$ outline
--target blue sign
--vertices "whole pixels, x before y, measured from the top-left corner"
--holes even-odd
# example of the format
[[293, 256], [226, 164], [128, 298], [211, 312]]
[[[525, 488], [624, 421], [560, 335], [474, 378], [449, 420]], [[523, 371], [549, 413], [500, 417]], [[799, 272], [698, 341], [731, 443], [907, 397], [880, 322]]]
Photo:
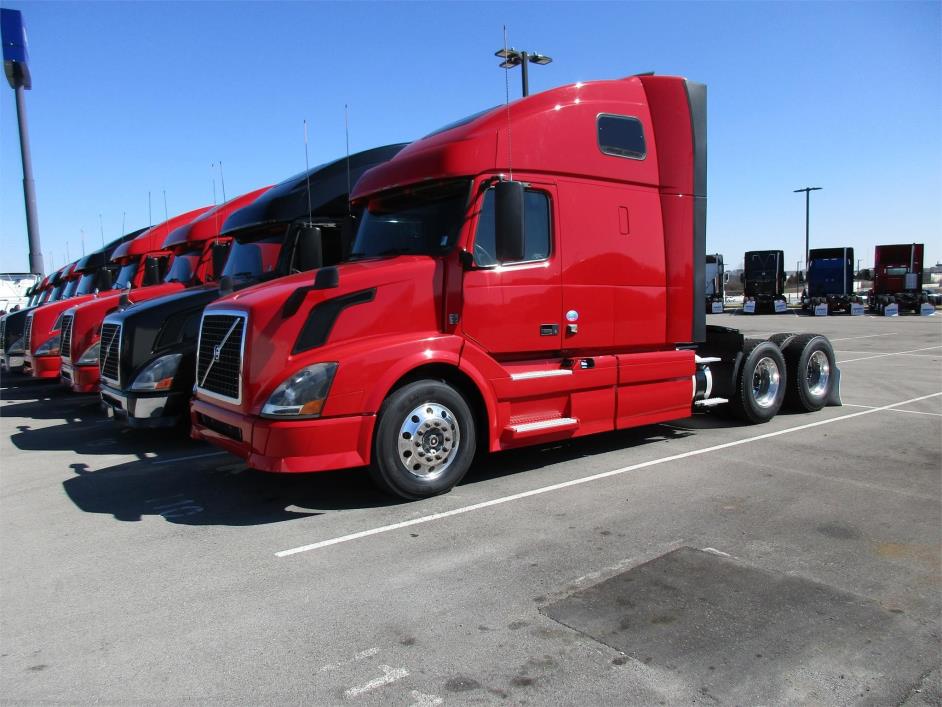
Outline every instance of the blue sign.
[[17, 10], [5, 9], [0, 9], [0, 33], [2, 40], [4, 71], [8, 81], [13, 88], [21, 86], [27, 89], [31, 88], [31, 79], [28, 64], [28, 52], [26, 31], [21, 12]]

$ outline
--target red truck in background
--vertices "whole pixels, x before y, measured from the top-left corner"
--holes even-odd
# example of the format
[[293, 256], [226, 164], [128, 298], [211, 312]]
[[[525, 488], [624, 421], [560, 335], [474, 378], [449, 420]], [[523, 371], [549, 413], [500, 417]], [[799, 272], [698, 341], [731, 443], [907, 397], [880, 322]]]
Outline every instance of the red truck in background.
[[[192, 286], [215, 281], [220, 276], [231, 246], [231, 238], [219, 238], [219, 232], [225, 218], [233, 211], [254, 200], [266, 187], [232, 199], [218, 206], [187, 213], [172, 219], [155, 231], [154, 238], [165, 236], [159, 247], [160, 251], [170, 253], [172, 261], [161, 283], [137, 289], [130, 294], [135, 303], [164, 296]], [[77, 394], [98, 392], [100, 333], [103, 320], [110, 313], [118, 309], [121, 295], [116, 293], [110, 296], [99, 297], [68, 310], [63, 314], [61, 326], [62, 333], [60, 375], [62, 382]]]
[[872, 312], [883, 314], [888, 306], [896, 304], [900, 312], [909, 309], [918, 314], [922, 304], [929, 301], [923, 290], [923, 244], [898, 244], [896, 245], [879, 245], [875, 247], [874, 266], [872, 273], [873, 286], [868, 293], [868, 307]]
[[29, 306], [18, 311], [9, 313], [0, 318], [0, 363], [4, 372], [19, 372], [23, 369], [25, 352], [23, 334], [28, 313], [37, 307], [49, 301], [58, 283], [58, 279], [65, 280], [61, 270], [44, 277], [36, 286], [31, 295]]
[[67, 301], [64, 297], [61, 301], [39, 307], [27, 316], [25, 341], [26, 349], [24, 369], [36, 378], [59, 378], [61, 365], [60, 348], [61, 337], [60, 326], [63, 312], [73, 305], [96, 298], [117, 303], [121, 297], [133, 290], [142, 290], [160, 283], [170, 264], [172, 253], [163, 249], [162, 244], [169, 232], [178, 226], [190, 222], [210, 207], [204, 207], [175, 217], [161, 224], [148, 228], [134, 238], [119, 245], [111, 256], [111, 264], [117, 267], [117, 275], [108, 288], [101, 288], [107, 294], [97, 295], [91, 290], [79, 300]]
[[251, 467], [276, 472], [305, 472], [367, 465], [376, 484], [405, 499], [447, 492], [465, 475], [477, 449], [495, 451], [688, 417], [694, 408], [726, 403], [741, 418], [754, 424], [772, 419], [784, 402], [801, 411], [839, 403], [838, 373], [829, 340], [819, 335], [778, 335], [772, 340], [746, 339], [736, 330], [705, 325], [706, 87], [677, 77], [644, 75], [560, 87], [469, 117], [418, 140], [359, 179], [352, 196], [354, 209], [364, 208], [351, 254], [345, 262], [241, 291], [210, 304], [203, 312], [196, 362], [196, 393], [191, 405], [193, 433], [246, 459]]

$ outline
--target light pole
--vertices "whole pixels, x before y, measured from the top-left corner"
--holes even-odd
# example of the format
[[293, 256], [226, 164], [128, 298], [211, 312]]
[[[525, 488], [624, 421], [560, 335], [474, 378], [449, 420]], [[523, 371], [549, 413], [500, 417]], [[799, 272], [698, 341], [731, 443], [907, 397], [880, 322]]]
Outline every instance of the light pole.
[[533, 63], [539, 65], [545, 65], [552, 62], [552, 58], [546, 55], [534, 52], [518, 51], [512, 48], [508, 49], [505, 48], [495, 52], [495, 56], [505, 59], [499, 66], [507, 70], [519, 65], [522, 70], [522, 95], [525, 97], [529, 95], [528, 82], [528, 63]]
[[38, 223], [35, 192], [32, 169], [24, 91], [31, 88], [31, 78], [28, 65], [28, 55], [26, 34], [20, 10], [0, 9], [0, 35], [2, 35], [2, 48], [4, 71], [10, 86], [14, 89], [21, 153], [27, 231], [29, 246], [29, 264], [31, 273], [42, 275], [44, 271]]
[[809, 223], [810, 201], [810, 192], [816, 190], [821, 190], [821, 187], [804, 187], [806, 188], [797, 189], [792, 193], [804, 192], [806, 196], [806, 222], [805, 255], [805, 264], [807, 269], [809, 258]]

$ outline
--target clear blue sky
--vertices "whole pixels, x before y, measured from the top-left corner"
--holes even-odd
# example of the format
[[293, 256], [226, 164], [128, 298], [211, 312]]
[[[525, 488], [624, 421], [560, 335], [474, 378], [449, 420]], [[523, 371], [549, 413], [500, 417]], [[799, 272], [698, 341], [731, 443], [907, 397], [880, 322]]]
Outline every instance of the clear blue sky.
[[[804, 198], [791, 190], [808, 185], [825, 187], [812, 195], [812, 246], [854, 246], [866, 266], [877, 243], [924, 241], [931, 264], [942, 256], [942, 4], [897, 2], [495, 3], [68, 3], [8, 1], [3, 6], [22, 10], [28, 27], [34, 88], [27, 95], [43, 250], [58, 265], [80, 253], [80, 228], [89, 247], [100, 243], [98, 213], [102, 214], [107, 238], [118, 236], [125, 211], [128, 230], [147, 224], [147, 191], [151, 190], [154, 221], [162, 220], [164, 189], [171, 215], [212, 202], [211, 162], [222, 160], [229, 197], [303, 170], [302, 119], [310, 121], [310, 164], [340, 156], [344, 151], [343, 105], [350, 104], [352, 150], [419, 137], [440, 125], [504, 100], [504, 74], [492, 53], [502, 45], [501, 25], [508, 24], [511, 46], [548, 53], [556, 61], [530, 70], [531, 92], [574, 81], [618, 77], [642, 71], [684, 75], [709, 86], [709, 193], [708, 250], [722, 252], [734, 267], [748, 248], [783, 248], [791, 265], [803, 255]], [[0, 100], [2, 271], [25, 270], [28, 262], [13, 92], [4, 86]], [[510, 74], [512, 96], [519, 95], [519, 68]]]

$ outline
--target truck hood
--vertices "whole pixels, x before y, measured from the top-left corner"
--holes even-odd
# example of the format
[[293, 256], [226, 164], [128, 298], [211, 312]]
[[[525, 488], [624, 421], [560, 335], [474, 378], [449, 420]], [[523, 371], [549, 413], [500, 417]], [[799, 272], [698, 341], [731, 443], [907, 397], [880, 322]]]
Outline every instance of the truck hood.
[[[274, 388], [295, 371], [316, 362], [337, 360], [337, 348], [352, 340], [362, 347], [370, 337], [402, 335], [421, 337], [438, 333], [441, 285], [444, 269], [444, 261], [428, 256], [397, 256], [344, 263], [338, 266], [340, 284], [335, 288], [313, 290], [314, 272], [286, 277], [238, 292], [216, 301], [205, 309], [204, 318], [212, 314], [245, 313], [248, 319], [242, 368], [247, 387], [241, 406], [234, 403], [228, 407], [257, 413]], [[345, 305], [338, 308], [324, 341], [314, 345], [302, 344], [301, 333], [319, 305], [330, 300], [341, 300]], [[305, 288], [303, 299], [294, 311], [285, 311], [285, 303], [298, 288]]]
[[42, 305], [27, 313], [32, 315], [31, 338], [32, 343], [29, 350], [33, 351], [58, 331], [54, 327], [61, 313], [79, 304], [92, 300], [96, 295], [83, 295]]

